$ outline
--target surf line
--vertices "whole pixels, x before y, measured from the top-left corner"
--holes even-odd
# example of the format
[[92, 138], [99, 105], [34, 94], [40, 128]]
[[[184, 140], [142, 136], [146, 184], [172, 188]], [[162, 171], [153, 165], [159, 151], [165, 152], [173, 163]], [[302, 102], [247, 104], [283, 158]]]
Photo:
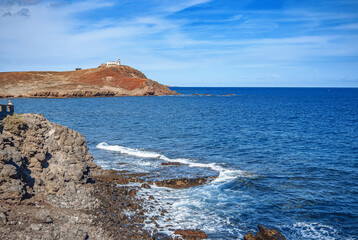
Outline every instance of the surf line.
[[144, 158], [159, 159], [163, 161], [172, 162], [177, 162], [190, 166], [188, 167], [208, 168], [215, 171], [219, 172], [219, 176], [210, 183], [221, 183], [229, 181], [241, 176], [247, 176], [246, 172], [241, 170], [229, 169], [223, 167], [215, 163], [197, 163], [185, 158], [179, 158], [173, 159], [169, 158], [164, 155], [155, 152], [138, 149], [130, 148], [124, 146], [116, 145], [111, 145], [105, 142], [100, 142], [96, 147], [96, 148], [104, 150], [118, 152], [123, 154], [140, 158]]

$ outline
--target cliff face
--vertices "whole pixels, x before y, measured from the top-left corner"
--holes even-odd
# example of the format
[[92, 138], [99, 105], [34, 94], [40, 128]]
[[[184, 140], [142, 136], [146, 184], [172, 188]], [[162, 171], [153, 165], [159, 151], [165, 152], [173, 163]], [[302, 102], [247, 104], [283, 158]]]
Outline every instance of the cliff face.
[[141, 208], [140, 204], [130, 193], [129, 187], [117, 187], [113, 179], [118, 183], [125, 182], [118, 174], [104, 171], [94, 163], [92, 155], [88, 153], [85, 139], [81, 134], [66, 127], [49, 122], [42, 115], [30, 114], [25, 114], [4, 120], [4, 127], [0, 127], [0, 239], [118, 239], [118, 236], [122, 236], [126, 239], [151, 239], [149, 233], [142, 229], [143, 216], [133, 216], [133, 212], [139, 212]]
[[107, 96], [137, 96], [160, 95], [167, 95], [178, 94], [167, 87], [149, 79], [141, 72], [128, 66], [115, 66], [113, 67], [106, 67], [64, 72], [6, 72], [0, 73], [0, 97], [84, 97]]

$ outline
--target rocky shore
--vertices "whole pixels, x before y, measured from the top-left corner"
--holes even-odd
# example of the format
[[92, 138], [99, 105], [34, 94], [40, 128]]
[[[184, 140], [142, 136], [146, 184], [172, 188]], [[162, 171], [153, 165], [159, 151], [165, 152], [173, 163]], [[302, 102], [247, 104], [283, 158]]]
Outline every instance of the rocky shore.
[[[208, 238], [205, 232], [195, 229], [173, 229], [174, 235], [168, 236], [155, 229], [147, 229], [145, 223], [149, 222], [156, 227], [156, 217], [148, 218], [144, 207], [147, 203], [143, 199], [137, 197], [137, 192], [144, 188], [151, 188], [152, 182], [144, 182], [140, 177], [130, 173], [122, 174], [113, 170], [103, 170], [93, 162], [93, 156], [89, 154], [85, 138], [79, 133], [68, 128], [51, 122], [41, 115], [37, 114], [24, 114], [7, 117], [0, 128], [0, 239], [161, 239], [185, 239], [192, 240]], [[175, 188], [190, 187], [205, 183], [212, 178], [200, 178], [196, 179], [173, 179], [157, 182], [157, 185]], [[250, 234], [244, 237], [248, 240], [259, 239], [284, 239], [283, 236], [261, 227], [257, 236]], [[155, 201], [153, 196], [147, 196], [148, 201]], [[165, 209], [161, 209], [161, 214], [165, 214]], [[128, 185], [131, 181], [136, 184]]]

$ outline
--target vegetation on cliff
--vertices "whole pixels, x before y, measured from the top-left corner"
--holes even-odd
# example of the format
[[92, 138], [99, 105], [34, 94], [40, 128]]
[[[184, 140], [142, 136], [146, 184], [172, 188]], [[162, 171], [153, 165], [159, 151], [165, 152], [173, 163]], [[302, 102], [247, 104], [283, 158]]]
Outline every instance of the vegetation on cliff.
[[3, 120], [4, 130], [17, 135], [21, 132], [20, 131], [26, 127], [26, 124], [24, 120], [19, 115], [15, 114], [12, 114], [14, 115], [9, 115], [4, 118]]

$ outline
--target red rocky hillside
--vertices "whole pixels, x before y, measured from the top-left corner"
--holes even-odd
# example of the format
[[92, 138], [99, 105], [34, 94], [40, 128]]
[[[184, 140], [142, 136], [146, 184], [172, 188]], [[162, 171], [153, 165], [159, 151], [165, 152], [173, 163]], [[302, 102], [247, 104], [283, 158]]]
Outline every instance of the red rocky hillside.
[[121, 66], [102, 67], [82, 70], [61, 72], [34, 72], [0, 72], [0, 97], [79, 97], [114, 96], [138, 96], [161, 95], [169, 95], [178, 94], [174, 91], [172, 91], [166, 86], [149, 79], [141, 72], [128, 66], [119, 65]]

